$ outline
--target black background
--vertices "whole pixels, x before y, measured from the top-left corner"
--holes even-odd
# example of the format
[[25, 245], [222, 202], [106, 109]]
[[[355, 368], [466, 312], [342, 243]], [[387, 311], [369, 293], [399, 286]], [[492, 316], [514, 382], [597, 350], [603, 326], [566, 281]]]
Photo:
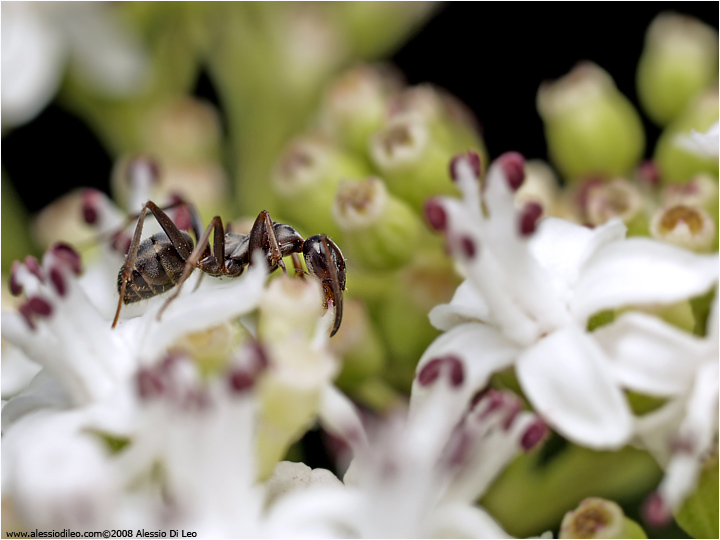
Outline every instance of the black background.
[[[541, 122], [534, 107], [537, 88], [543, 80], [562, 77], [580, 60], [592, 60], [610, 73], [621, 91], [637, 105], [634, 80], [637, 61], [642, 49], [645, 31], [653, 18], [660, 12], [674, 11], [695, 16], [717, 28], [719, 10], [717, 2], [643, 3], [616, 2], [606, 3], [543, 3], [537, 2], [481, 3], [460, 2], [443, 5], [419, 33], [390, 59], [405, 73], [409, 83], [431, 82], [447, 89], [472, 109], [481, 123], [491, 158], [509, 150], [521, 151], [528, 158], [543, 158], [546, 153]], [[36, 211], [77, 185], [92, 185], [106, 191], [112, 163], [111, 158], [84, 123], [55, 105], [50, 105], [35, 120], [11, 132], [3, 139], [2, 163], [29, 211]], [[215, 101], [211, 81], [202, 76], [196, 85], [196, 94]], [[660, 131], [645, 118], [649, 154]]]

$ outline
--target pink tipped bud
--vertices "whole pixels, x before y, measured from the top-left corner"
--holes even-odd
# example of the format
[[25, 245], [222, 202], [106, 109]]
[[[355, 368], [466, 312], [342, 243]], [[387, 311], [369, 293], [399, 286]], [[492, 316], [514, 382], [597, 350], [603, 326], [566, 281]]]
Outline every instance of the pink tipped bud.
[[11, 294], [15, 296], [19, 296], [23, 290], [22, 285], [18, 282], [17, 273], [21, 267], [21, 263], [17, 260], [12, 263], [10, 279], [9, 283]]
[[32, 256], [27, 256], [24, 262], [27, 269], [39, 280], [43, 283], [45, 282], [45, 276], [36, 258]]
[[40, 316], [47, 317], [51, 315], [53, 310], [51, 305], [48, 301], [43, 298], [39, 296], [35, 296], [28, 299], [26, 303], [28, 306], [31, 312]]
[[447, 215], [443, 206], [437, 199], [432, 198], [425, 201], [424, 210], [425, 216], [427, 221], [432, 228], [437, 231], [445, 231], [447, 226]]
[[82, 272], [81, 262], [81, 257], [72, 247], [64, 243], [55, 243], [50, 249], [51, 253], [70, 268], [77, 276]]
[[642, 511], [644, 519], [651, 527], [660, 528], [667, 526], [671, 520], [672, 514], [662, 497], [658, 492], [654, 492], [647, 497], [643, 505]]
[[59, 296], [64, 297], [67, 291], [67, 286], [65, 280], [61, 271], [56, 267], [50, 269], [49, 275], [50, 281], [55, 289]]
[[545, 440], [549, 433], [549, 429], [542, 419], [538, 418], [526, 430], [521, 439], [521, 446], [523, 450], [527, 451], [537, 446], [541, 441]]
[[88, 224], [93, 225], [98, 222], [100, 210], [99, 206], [100, 202], [99, 201], [101, 194], [99, 191], [92, 189], [85, 189], [82, 194], [82, 204], [81, 204], [84, 221]]
[[481, 161], [479, 156], [477, 153], [469, 151], [462, 154], [457, 155], [453, 157], [450, 163], [450, 175], [453, 180], [457, 182], [459, 173], [458, 168], [459, 163], [463, 161], [469, 164], [473, 174], [476, 179], [479, 179], [481, 174]]
[[537, 227], [537, 224], [543, 212], [542, 206], [536, 202], [530, 202], [525, 205], [520, 217], [520, 234], [523, 236], [528, 236], [534, 233]]
[[509, 185], [513, 191], [517, 191], [523, 183], [525, 176], [524, 165], [525, 167], [525, 159], [520, 153], [514, 152], [506, 152], [496, 159], [503, 171], [507, 179]]

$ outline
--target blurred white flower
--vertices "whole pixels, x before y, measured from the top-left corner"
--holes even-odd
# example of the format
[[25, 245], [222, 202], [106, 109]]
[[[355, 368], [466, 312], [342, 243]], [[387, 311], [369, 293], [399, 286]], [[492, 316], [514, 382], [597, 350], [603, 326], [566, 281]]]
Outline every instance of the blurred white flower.
[[717, 122], [704, 133], [700, 133], [694, 130], [688, 135], [678, 135], [676, 138], [676, 144], [682, 148], [697, 155], [705, 157], [718, 157], [720, 152], [719, 131], [719, 123]]
[[428, 382], [430, 398], [407, 418], [399, 414], [375, 425], [367, 432], [349, 403], [342, 404], [340, 393], [328, 397], [324, 419], [325, 427], [348, 443], [356, 455], [344, 478], [344, 484], [327, 482], [283, 495], [275, 504], [270, 513], [270, 524], [280, 524], [298, 532], [293, 536], [310, 537], [397, 538], [504, 538], [509, 536], [484, 510], [474, 504], [496, 477], [520, 450], [532, 447], [543, 438], [547, 428], [531, 413], [523, 412], [520, 400], [510, 393], [493, 391], [477, 399], [467, 410], [459, 425], [444, 416], [440, 402], [454, 398], [462, 368], [459, 362], [448, 360], [436, 367], [434, 380]]
[[2, 4], [2, 126], [19, 125], [32, 119], [47, 105], [59, 88], [65, 69], [66, 59], [70, 61], [87, 84], [112, 97], [125, 97], [141, 90], [147, 75], [147, 59], [139, 43], [120, 23], [112, 12], [113, 5], [98, 2], [20, 2]]
[[708, 457], [716, 444], [718, 429], [718, 339], [718, 297], [716, 296], [708, 319], [706, 336], [702, 338], [682, 331], [655, 317], [641, 313], [625, 313], [614, 323], [600, 328], [595, 334], [599, 343], [613, 360], [613, 368], [619, 381], [624, 387], [646, 395], [668, 398], [668, 402], [659, 409], [637, 419], [637, 432], [640, 444], [651, 452], [665, 469], [665, 475], [657, 494], [668, 518], [671, 510], [677, 510], [685, 499], [694, 490], [704, 459]]
[[587, 330], [589, 317], [603, 310], [650, 303], [672, 303], [707, 291], [717, 280], [718, 270], [716, 257], [696, 255], [668, 245], [642, 238], [624, 239], [625, 227], [617, 219], [592, 230], [553, 217], [534, 223], [542, 211], [531, 204], [519, 213], [515, 210], [512, 190], [522, 183], [522, 158], [516, 154], [505, 154], [491, 166], [481, 190], [477, 159], [462, 157], [453, 162], [453, 172], [464, 199], [441, 198], [430, 201], [425, 208], [430, 223], [445, 232], [448, 245], [466, 279], [449, 304], [438, 306], [429, 314], [432, 324], [446, 333], [433, 342], [419, 362], [412, 398], [414, 406], [424, 398], [421, 376], [426, 365], [449, 354], [461, 359], [468, 374], [461, 401], [455, 407], [455, 416], [474, 393], [486, 386], [491, 374], [513, 366], [525, 394], [537, 412], [564, 437], [592, 448], [619, 448], [631, 436], [632, 416], [625, 398], [614, 377], [609, 359]]

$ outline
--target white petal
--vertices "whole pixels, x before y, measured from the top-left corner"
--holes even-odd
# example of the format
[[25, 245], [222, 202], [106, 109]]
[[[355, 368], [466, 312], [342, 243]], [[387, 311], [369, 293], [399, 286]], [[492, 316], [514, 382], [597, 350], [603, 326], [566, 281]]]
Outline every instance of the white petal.
[[429, 315], [430, 321], [432, 325], [441, 330], [447, 331], [460, 324], [467, 322], [475, 322], [486, 321], [489, 316], [489, 309], [482, 295], [469, 280], [465, 280], [457, 289], [450, 303], [439, 305], [432, 309]]
[[4, 125], [13, 125], [30, 121], [51, 100], [59, 85], [64, 65], [65, 48], [55, 28], [41, 17], [37, 12], [37, 6], [21, 2], [2, 5], [2, 121]]
[[464, 503], [454, 502], [444, 504], [432, 514], [427, 525], [431, 537], [440, 538], [512, 538], [487, 512], [480, 508]]
[[240, 316], [256, 308], [262, 295], [267, 274], [267, 265], [262, 258], [254, 257], [254, 262], [243, 276], [231, 279], [206, 281], [200, 289], [180, 296], [171, 303], [163, 314], [161, 320], [157, 321], [157, 313], [165, 302], [156, 303], [142, 318], [132, 319], [122, 324], [145, 327], [136, 329], [144, 334], [139, 351], [143, 358], [153, 359], [163, 353], [166, 348], [182, 336], [192, 332], [203, 330]]
[[705, 341], [665, 323], [658, 318], [641, 313], [625, 313], [614, 322], [600, 328], [592, 334], [613, 363], [613, 370], [619, 382], [625, 387], [645, 394], [659, 396], [670, 396], [685, 392], [691, 385], [698, 365], [706, 355], [708, 348]]
[[30, 359], [18, 348], [8, 344], [3, 343], [2, 350], [2, 376], [0, 380], [2, 387], [2, 395], [3, 399], [8, 399], [24, 390], [30, 383], [35, 375], [40, 371], [41, 366]]
[[714, 157], [718, 157], [720, 151], [719, 142], [719, 125], [717, 121], [706, 133], [700, 133], [694, 130], [691, 131], [690, 135], [677, 135], [675, 141], [678, 146], [697, 155], [708, 158]]
[[586, 262], [599, 249], [606, 244], [625, 238], [626, 228], [621, 220], [613, 220], [593, 230], [562, 219], [548, 217], [541, 221], [536, 232], [531, 239], [529, 245], [530, 250], [543, 268], [547, 269], [552, 277], [559, 280], [567, 288], [572, 289], [580, 276], [580, 272]]
[[590, 337], [575, 327], [566, 327], [546, 337], [524, 352], [516, 364], [516, 373], [526, 395], [537, 412], [558, 432], [573, 441], [595, 449], [609, 449], [621, 447], [630, 437], [632, 421], [629, 407], [621, 391], [615, 384], [607, 358]]
[[699, 255], [671, 245], [643, 238], [631, 238], [621, 242], [616, 242], [603, 246], [588, 262], [576, 288], [571, 308], [579, 321], [585, 321], [590, 315], [605, 309], [633, 305], [660, 303], [667, 304], [693, 297], [706, 291], [718, 280], [718, 261], [716, 255]]

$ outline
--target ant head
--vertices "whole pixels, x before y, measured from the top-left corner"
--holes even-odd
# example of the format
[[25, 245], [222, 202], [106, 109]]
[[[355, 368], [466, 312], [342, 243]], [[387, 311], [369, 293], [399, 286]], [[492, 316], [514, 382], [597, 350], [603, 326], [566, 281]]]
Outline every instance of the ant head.
[[335, 334], [339, 328], [342, 317], [342, 293], [345, 289], [346, 277], [344, 257], [336, 244], [325, 235], [315, 235], [308, 238], [303, 245], [303, 254], [308, 271], [322, 282], [326, 297], [326, 302], [331, 299], [335, 307], [335, 321], [331, 336]]

